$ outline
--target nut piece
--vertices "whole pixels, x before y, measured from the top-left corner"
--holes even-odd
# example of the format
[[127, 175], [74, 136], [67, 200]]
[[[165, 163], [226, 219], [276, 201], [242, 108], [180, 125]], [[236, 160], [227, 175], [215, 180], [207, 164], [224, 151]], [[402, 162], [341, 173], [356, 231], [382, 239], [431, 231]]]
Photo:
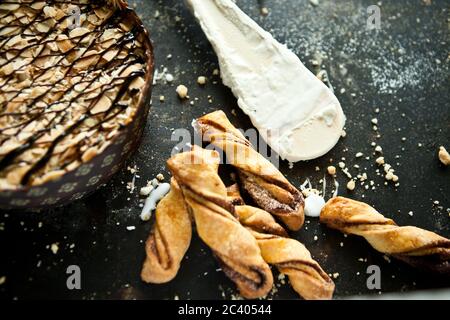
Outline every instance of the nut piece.
[[178, 95], [181, 99], [185, 99], [186, 98], [188, 93], [188, 89], [187, 87], [183, 85], [179, 85], [176, 89], [176, 91]]
[[153, 190], [155, 188], [151, 185], [148, 185], [146, 186], [141, 188], [140, 191], [140, 195], [144, 196], [148, 196]]
[[333, 175], [337, 174], [336, 173], [336, 167], [334, 166], [328, 166], [327, 170], [328, 174]]
[[385, 179], [388, 180], [388, 181], [393, 180], [394, 176], [393, 172], [392, 171], [388, 171], [386, 175], [385, 174]]
[[90, 147], [92, 148], [87, 149], [83, 154], [81, 158], [84, 163], [88, 162], [94, 158], [97, 154], [97, 148], [95, 147]]
[[57, 12], [55, 8], [49, 6], [45, 6], [47, 7], [44, 7], [43, 11], [46, 17], [49, 18], [54, 18], [56, 16]]
[[77, 38], [82, 36], [90, 32], [90, 30], [86, 28], [80, 27], [76, 28], [74, 28], [74, 29], [70, 31], [69, 36], [71, 38]]
[[200, 85], [205, 85], [207, 80], [205, 76], [199, 76], [197, 80], [197, 83]]
[[104, 94], [101, 97], [97, 102], [93, 108], [90, 110], [91, 114], [96, 114], [101, 113], [106, 111], [111, 107], [112, 103], [110, 99]]
[[353, 191], [355, 189], [356, 185], [354, 180], [350, 180], [347, 184], [347, 189], [351, 191]]
[[445, 165], [447, 166], [450, 165], [450, 155], [444, 147], [445, 146], [440, 146], [438, 156], [439, 156], [439, 160]]
[[384, 157], [379, 157], [376, 159], [376, 163], [379, 165], [383, 165], [385, 164], [385, 160]]

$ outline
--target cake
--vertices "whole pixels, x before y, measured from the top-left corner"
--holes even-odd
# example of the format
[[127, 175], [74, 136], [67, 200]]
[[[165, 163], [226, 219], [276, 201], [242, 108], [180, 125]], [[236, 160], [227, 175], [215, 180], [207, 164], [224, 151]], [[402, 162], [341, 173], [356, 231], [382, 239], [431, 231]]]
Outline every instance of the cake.
[[153, 69], [151, 47], [147, 33], [134, 12], [122, 1], [92, 1], [82, 0], [66, 2], [33, 1], [20, 4], [18, 0], [0, 4], [0, 192], [7, 190], [22, 190], [56, 181], [102, 154], [116, 141], [139, 116], [146, 118], [146, 112], [141, 112], [141, 108], [148, 109], [144, 102], [149, 93]]

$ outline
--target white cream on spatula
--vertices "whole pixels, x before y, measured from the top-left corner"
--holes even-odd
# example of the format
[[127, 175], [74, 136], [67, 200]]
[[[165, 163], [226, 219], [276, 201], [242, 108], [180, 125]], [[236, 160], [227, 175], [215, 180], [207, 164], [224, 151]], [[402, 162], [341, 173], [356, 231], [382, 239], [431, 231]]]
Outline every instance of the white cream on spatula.
[[218, 56], [223, 83], [232, 89], [240, 107], [249, 117], [264, 139], [282, 158], [292, 162], [317, 158], [328, 152], [338, 141], [345, 123], [345, 116], [339, 102], [332, 92], [304, 66], [297, 56], [285, 46], [281, 44], [242, 11], [230, 0], [186, 0]]

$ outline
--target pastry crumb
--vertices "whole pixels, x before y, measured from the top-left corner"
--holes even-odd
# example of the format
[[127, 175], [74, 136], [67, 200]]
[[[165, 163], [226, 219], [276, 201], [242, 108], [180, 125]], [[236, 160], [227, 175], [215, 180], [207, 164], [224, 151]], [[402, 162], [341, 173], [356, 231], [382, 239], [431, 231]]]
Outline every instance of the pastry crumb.
[[207, 81], [206, 77], [204, 76], [199, 76], [197, 80], [197, 83], [200, 85], [205, 85]]
[[331, 175], [335, 175], [336, 173], [336, 167], [334, 166], [328, 166], [327, 169], [328, 174]]
[[178, 87], [177, 85], [176, 91], [180, 99], [186, 99], [188, 94], [188, 88], [184, 85], [179, 85]]
[[441, 162], [442, 163], [447, 166], [450, 165], [450, 155], [447, 150], [446, 150], [444, 146], [440, 146], [438, 155]]
[[355, 189], [356, 185], [354, 180], [353, 179], [351, 180], [347, 183], [347, 189], [351, 191], [353, 191]]
[[379, 157], [375, 160], [378, 165], [384, 165], [385, 163], [384, 157]]
[[394, 175], [392, 171], [390, 171], [385, 175], [385, 179], [389, 181], [392, 180], [393, 180]]

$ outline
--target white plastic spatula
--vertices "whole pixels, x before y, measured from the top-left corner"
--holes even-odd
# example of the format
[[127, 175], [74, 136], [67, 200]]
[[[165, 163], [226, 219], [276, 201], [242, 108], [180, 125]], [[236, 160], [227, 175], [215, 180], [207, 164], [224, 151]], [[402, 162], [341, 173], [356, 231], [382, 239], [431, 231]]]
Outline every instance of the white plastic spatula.
[[186, 0], [218, 56], [223, 83], [230, 88], [238, 100], [238, 105], [250, 118], [253, 124], [265, 140], [282, 158], [293, 162], [316, 158], [325, 154], [337, 143], [344, 127], [345, 117], [339, 102], [332, 92], [304, 66], [297, 56], [285, 46], [281, 44], [259, 26], [230, 0]]

